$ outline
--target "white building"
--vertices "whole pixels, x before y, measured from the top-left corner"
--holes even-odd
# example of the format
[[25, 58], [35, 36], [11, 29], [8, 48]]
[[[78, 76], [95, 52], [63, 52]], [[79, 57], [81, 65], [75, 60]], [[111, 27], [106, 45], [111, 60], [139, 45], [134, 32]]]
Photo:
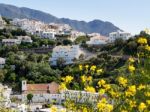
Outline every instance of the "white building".
[[59, 84], [58, 84], [55, 82], [54, 82], [47, 84], [27, 84], [27, 82], [26, 81], [22, 81], [22, 101], [27, 101], [27, 95], [29, 94], [33, 94], [32, 102], [37, 103], [42, 103], [47, 102], [45, 103], [50, 103], [54, 101], [58, 103], [62, 102], [61, 101], [61, 96], [62, 95], [58, 94], [59, 90]]
[[28, 43], [32, 43], [34, 41], [30, 38], [32, 37], [26, 36], [17, 36], [18, 40], [20, 40], [22, 42]]
[[0, 29], [2, 29], [6, 23], [2, 18], [0, 14]]
[[21, 40], [15, 39], [2, 39], [2, 44], [8, 46], [16, 45], [17, 44], [21, 44]]
[[4, 68], [5, 63], [5, 59], [4, 58], [0, 58], [0, 69]]
[[79, 47], [79, 45], [74, 45], [70, 46], [56, 46], [53, 50], [52, 57], [50, 59], [50, 64], [54, 66], [58, 65], [57, 64], [57, 60], [60, 58], [63, 58], [65, 62], [64, 65], [65, 63], [65, 65], [74, 63], [74, 59], [79, 59], [79, 57], [82, 53], [83, 54]]
[[35, 34], [39, 36], [42, 38], [55, 40], [56, 39], [55, 34], [56, 36], [56, 32], [52, 31], [40, 31]]
[[12, 90], [11, 88], [8, 88], [8, 86], [3, 86], [5, 85], [0, 84], [0, 98], [1, 96], [0, 103], [1, 101], [0, 105], [2, 105], [6, 107], [9, 106], [10, 102], [11, 103], [10, 99], [10, 95]]
[[107, 43], [108, 39], [107, 37], [101, 36], [95, 36], [91, 38], [90, 37], [90, 41], [87, 41], [86, 44], [91, 45], [102, 45]]
[[109, 34], [109, 36], [110, 42], [114, 42], [116, 39], [121, 38], [124, 40], [128, 40], [131, 36], [131, 34], [126, 32], [118, 31], [117, 32], [113, 32]]

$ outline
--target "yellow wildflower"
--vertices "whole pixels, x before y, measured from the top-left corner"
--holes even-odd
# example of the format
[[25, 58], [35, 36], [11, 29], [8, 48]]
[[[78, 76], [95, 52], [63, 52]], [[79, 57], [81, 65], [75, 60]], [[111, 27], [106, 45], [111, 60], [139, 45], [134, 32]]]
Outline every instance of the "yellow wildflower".
[[100, 96], [101, 95], [105, 94], [105, 89], [100, 89], [99, 92]]
[[131, 57], [128, 59], [130, 63], [134, 63], [136, 61]]
[[79, 69], [80, 71], [83, 70], [83, 66], [81, 65], [79, 65]]
[[104, 111], [108, 112], [112, 112], [113, 110], [113, 105], [109, 104], [108, 103], [106, 99], [107, 98], [104, 98], [99, 102], [97, 104], [98, 111], [102, 112], [106, 112]]
[[145, 96], [150, 97], [150, 92], [145, 92]]
[[90, 70], [93, 71], [95, 71], [96, 67], [94, 64], [93, 66], [91, 66]]
[[105, 80], [101, 79], [98, 83], [98, 86], [101, 87], [102, 86], [106, 83]]
[[136, 107], [136, 101], [129, 100], [129, 104], [131, 108]]
[[118, 80], [119, 84], [125, 87], [127, 86], [127, 81], [128, 83], [127, 79], [123, 78], [124, 77], [119, 77]]
[[85, 68], [88, 69], [89, 67], [89, 65], [85, 65]]
[[140, 37], [137, 41], [138, 43], [144, 45], [142, 44], [147, 44], [147, 39], [143, 37]]
[[146, 102], [149, 106], [150, 104], [150, 100], [146, 100]]
[[82, 78], [81, 79], [82, 83], [85, 83], [86, 81], [86, 76], [84, 75], [80, 77]]
[[150, 46], [148, 45], [146, 45], [145, 48], [147, 51], [150, 51]]
[[87, 76], [87, 81], [92, 81], [92, 77], [90, 75], [88, 78]]
[[81, 112], [88, 112], [88, 109], [85, 107], [83, 107], [83, 111]]
[[135, 67], [133, 65], [129, 65], [128, 68], [128, 69], [131, 73], [135, 71]]
[[59, 87], [59, 89], [60, 91], [65, 90], [67, 90], [66, 84], [65, 83], [61, 83]]
[[136, 93], [136, 86], [134, 85], [131, 86], [130, 85], [125, 93], [126, 96], [131, 97], [129, 96], [134, 96]]
[[57, 112], [57, 107], [56, 106], [52, 106], [51, 108], [51, 112]]
[[140, 103], [139, 107], [138, 105], [138, 110], [141, 112], [147, 108], [146, 104], [142, 102], [143, 103]]
[[111, 96], [112, 97], [114, 98], [117, 97], [115, 98], [119, 97], [120, 94], [119, 93], [112, 90], [109, 91], [109, 92]]
[[66, 83], [70, 83], [73, 79], [73, 77], [71, 76], [67, 76], [64, 78], [61, 79]]
[[144, 85], [140, 84], [138, 88], [136, 89], [141, 90], [146, 88], [146, 86]]
[[99, 69], [95, 72], [97, 72], [97, 74], [101, 74], [103, 71], [103, 69]]
[[110, 84], [106, 84], [102, 86], [104, 87], [106, 91], [111, 89], [111, 85]]
[[107, 104], [106, 107], [106, 111], [108, 112], [112, 112], [113, 110], [113, 105], [109, 104]]
[[84, 88], [85, 91], [95, 93], [96, 91], [94, 90], [96, 89], [90, 86], [88, 86]]

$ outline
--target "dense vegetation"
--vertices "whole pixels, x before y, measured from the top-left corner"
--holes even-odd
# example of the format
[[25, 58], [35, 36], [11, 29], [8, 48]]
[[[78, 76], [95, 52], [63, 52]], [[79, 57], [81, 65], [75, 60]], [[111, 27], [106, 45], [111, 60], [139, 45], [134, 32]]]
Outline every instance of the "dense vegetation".
[[[73, 43], [65, 37], [63, 40], [58, 40], [54, 41], [47, 39], [40, 39], [39, 37], [32, 35], [28, 34], [24, 31], [19, 28], [12, 28], [14, 29], [9, 28], [0, 30], [0, 40], [7, 38], [16, 38], [16, 36], [24, 35], [28, 35], [32, 37], [33, 42], [32, 44], [26, 43], [22, 43], [19, 45], [9, 46], [5, 46], [1, 45], [0, 50], [0, 57], [6, 57], [6, 63], [5, 68], [0, 70], [0, 74], [1, 78], [0, 81], [4, 83], [11, 84], [15, 89], [19, 90], [20, 83], [22, 79], [27, 79], [29, 84], [30, 83], [47, 83], [53, 81], [61, 82], [61, 77], [66, 75], [67, 74], [71, 74], [78, 79], [80, 75], [80, 71], [78, 70], [78, 66], [79, 64], [92, 66], [93, 65], [103, 69], [103, 74], [98, 76], [93, 76], [94, 82], [95, 85], [99, 79], [104, 78], [110, 81], [114, 82], [114, 80], [120, 73], [121, 68], [126, 64], [126, 61], [128, 57], [126, 58], [121, 57], [126, 55], [130, 56], [137, 57], [137, 53], [143, 49], [137, 42], [138, 37], [145, 37], [147, 40], [149, 45], [150, 44], [150, 40], [149, 35], [143, 32], [142, 32], [138, 35], [126, 41], [122, 40], [123, 39], [118, 39], [113, 43], [102, 46], [96, 47], [98, 46], [87, 46], [85, 42], [89, 40], [89, 36], [82, 36], [77, 38], [74, 43]], [[20, 51], [22, 50], [20, 49], [40, 48], [38, 47], [46, 46], [65, 45], [69, 45], [67, 44], [81, 44], [81, 46], [90, 51], [97, 54], [97, 56], [88, 60], [84, 61], [80, 61], [76, 63], [73, 65], [63, 66], [60, 64], [58, 64], [62, 66], [55, 67], [51, 67], [49, 64], [49, 59], [51, 52], [47, 54], [39, 54]], [[80, 83], [75, 81], [72, 85], [72, 89], [74, 89], [79, 88], [80, 84], [78, 84]]]

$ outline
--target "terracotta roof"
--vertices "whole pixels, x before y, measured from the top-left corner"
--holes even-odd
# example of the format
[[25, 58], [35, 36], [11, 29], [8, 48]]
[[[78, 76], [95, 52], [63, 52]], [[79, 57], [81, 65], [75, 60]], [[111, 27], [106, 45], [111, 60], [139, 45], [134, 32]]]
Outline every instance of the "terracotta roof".
[[49, 84], [27, 84], [27, 90], [22, 92], [24, 94], [30, 94], [28, 93], [37, 94], [43, 94], [46, 93], [44, 94], [48, 93], [53, 94], [57, 94], [58, 92], [59, 86], [60, 85], [55, 82], [53, 82]]

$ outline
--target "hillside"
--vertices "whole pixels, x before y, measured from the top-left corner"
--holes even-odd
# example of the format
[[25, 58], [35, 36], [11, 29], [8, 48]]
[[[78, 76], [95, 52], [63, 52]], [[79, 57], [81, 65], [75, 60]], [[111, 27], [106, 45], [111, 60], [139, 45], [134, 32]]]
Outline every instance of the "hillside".
[[115, 31], [119, 30], [121, 29], [109, 22], [105, 22], [100, 20], [95, 20], [88, 22], [83, 21], [73, 20], [66, 18], [58, 18], [52, 15], [41, 11], [28, 8], [23, 7], [19, 8], [21, 7], [11, 6], [13, 5], [0, 4], [0, 14], [5, 17], [10, 18], [26, 18], [33, 19], [41, 21], [48, 23], [52, 22], [59, 23], [63, 23], [68, 24], [73, 28], [79, 31], [81, 31], [87, 33], [92, 33], [94, 32], [99, 33], [103, 35], [108, 36], [109, 33]]

